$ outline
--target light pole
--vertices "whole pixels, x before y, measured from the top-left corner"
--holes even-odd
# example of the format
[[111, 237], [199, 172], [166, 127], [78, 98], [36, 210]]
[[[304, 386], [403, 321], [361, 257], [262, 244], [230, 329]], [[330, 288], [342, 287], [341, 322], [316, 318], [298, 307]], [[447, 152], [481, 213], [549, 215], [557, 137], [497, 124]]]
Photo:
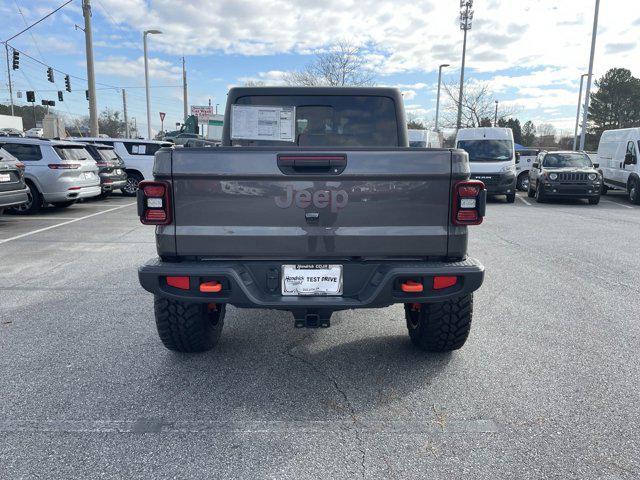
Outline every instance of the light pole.
[[92, 137], [97, 137], [99, 133], [95, 79], [92, 35], [91, 14], [92, 16], [90, 0], [83, 0], [82, 5], [84, 20], [85, 45], [86, 49], [87, 72], [89, 99], [90, 133]]
[[576, 117], [574, 133], [573, 150], [575, 151], [577, 147], [578, 132], [579, 122], [579, 118], [581, 106], [583, 85], [584, 79], [589, 74], [582, 74], [580, 80], [579, 98], [578, 101]]
[[498, 111], [498, 107], [499, 101], [497, 100], [495, 100], [495, 106], [494, 123], [494, 127], [497, 127], [497, 121]]
[[438, 132], [439, 110], [440, 100], [441, 82], [442, 72], [442, 68], [450, 66], [449, 64], [443, 64], [439, 66], [438, 80], [437, 97], [436, 109], [435, 120], [435, 131]]
[[459, 91], [457, 125], [458, 131], [461, 127], [462, 109], [463, 90], [464, 82], [464, 76], [465, 64], [466, 50], [467, 32], [472, 28], [473, 10], [470, 9], [473, 5], [473, 0], [460, 0], [460, 29], [464, 31], [463, 43], [462, 62], [461, 67]]
[[161, 34], [162, 32], [158, 30], [148, 30], [143, 32], [143, 43], [144, 57], [145, 79], [146, 101], [148, 132], [147, 138], [150, 139], [152, 138], [151, 121], [150, 98], [149, 76], [148, 67], [147, 40], [147, 34]]
[[592, 79], [595, 50], [598, 22], [599, 6], [600, 0], [595, 0], [594, 22], [593, 23], [592, 38], [589, 67], [586, 87], [584, 107], [580, 141], [580, 150], [584, 150], [585, 137], [586, 133], [590, 95], [590, 91]]

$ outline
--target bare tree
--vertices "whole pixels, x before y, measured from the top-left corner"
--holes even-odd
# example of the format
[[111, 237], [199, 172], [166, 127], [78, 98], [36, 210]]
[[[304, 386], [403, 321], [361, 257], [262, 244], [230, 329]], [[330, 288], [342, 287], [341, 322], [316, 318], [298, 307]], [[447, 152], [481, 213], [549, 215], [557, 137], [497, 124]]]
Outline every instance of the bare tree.
[[[485, 82], [481, 84], [466, 84], [464, 90], [462, 100], [462, 126], [469, 128], [478, 127], [487, 123], [488, 118], [490, 123], [494, 118], [495, 114], [495, 97]], [[459, 87], [455, 84], [445, 84], [443, 85], [447, 101], [444, 106], [444, 125], [451, 127], [455, 127], [457, 122], [457, 116], [459, 101]], [[513, 115], [517, 112], [516, 108], [499, 104], [498, 119], [501, 119]]]
[[369, 86], [374, 85], [374, 76], [372, 71], [367, 68], [366, 63], [363, 57], [361, 48], [346, 41], [340, 41], [330, 51], [317, 53], [315, 59], [301, 70], [287, 73], [284, 78], [285, 82], [289, 85], [310, 86]]

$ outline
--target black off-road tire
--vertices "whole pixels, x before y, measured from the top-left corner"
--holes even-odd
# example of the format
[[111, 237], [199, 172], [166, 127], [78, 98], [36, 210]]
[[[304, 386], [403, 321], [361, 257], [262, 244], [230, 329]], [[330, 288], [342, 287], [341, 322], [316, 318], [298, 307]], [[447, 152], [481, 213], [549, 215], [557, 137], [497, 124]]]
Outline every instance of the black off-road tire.
[[465, 344], [471, 328], [473, 309], [473, 294], [448, 301], [428, 304], [405, 304], [405, 315], [409, 335], [413, 344], [423, 350], [433, 352], [445, 352], [459, 349]]
[[535, 199], [537, 203], [543, 203], [546, 201], [546, 197], [543, 191], [540, 187], [538, 184], [535, 193]]
[[156, 296], [154, 300], [154, 310], [157, 329], [161, 340], [165, 347], [171, 350], [184, 353], [204, 352], [213, 348], [219, 341], [224, 324], [225, 304], [213, 304], [182, 302], [163, 298]]
[[595, 205], [599, 204], [600, 200], [600, 196], [596, 196], [598, 197], [589, 198], [588, 201], [590, 205]]
[[516, 193], [508, 193], [510, 194], [506, 194], [506, 202], [509, 203], [515, 203]]
[[600, 194], [603, 195], [607, 195], [607, 194], [609, 190], [608, 186], [603, 183], [602, 183], [601, 187], [601, 191]]

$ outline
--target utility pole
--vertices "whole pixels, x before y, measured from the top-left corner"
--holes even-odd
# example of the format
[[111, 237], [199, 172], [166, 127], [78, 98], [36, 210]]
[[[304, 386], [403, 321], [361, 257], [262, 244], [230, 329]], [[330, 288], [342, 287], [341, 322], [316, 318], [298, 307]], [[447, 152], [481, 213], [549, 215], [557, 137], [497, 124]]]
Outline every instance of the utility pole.
[[128, 119], [127, 104], [126, 97], [126, 93], [125, 89], [122, 89], [123, 110], [125, 126], [125, 138], [131, 138], [130, 135], [130, 127]]
[[188, 115], [188, 105], [187, 82], [187, 78], [186, 74], [185, 59], [183, 55], [182, 60], [183, 82], [183, 104], [184, 118], [184, 122], [186, 123]]
[[474, 10], [470, 10], [473, 5], [473, 0], [460, 0], [460, 29], [464, 31], [463, 43], [462, 62], [461, 67], [459, 91], [457, 125], [458, 131], [461, 127], [462, 115], [462, 106], [464, 82], [465, 64], [466, 52], [467, 32], [471, 29]]
[[162, 32], [158, 30], [148, 30], [143, 32], [143, 46], [144, 58], [145, 80], [146, 101], [147, 119], [147, 139], [152, 139], [151, 115], [150, 98], [149, 74], [148, 63], [147, 39], [147, 35], [152, 34], [161, 34]]
[[600, 0], [595, 0], [594, 23], [593, 21], [592, 41], [591, 46], [589, 67], [587, 81], [584, 106], [582, 127], [580, 141], [580, 150], [584, 150], [585, 139], [588, 116], [588, 111], [590, 96], [590, 91], [592, 79], [595, 48], [597, 33], [599, 8]]
[[12, 86], [11, 72], [9, 58], [9, 50], [8, 45], [9, 44], [5, 43], [6, 58], [7, 70], [8, 80], [8, 84], [10, 96], [11, 111], [11, 115], [14, 116], [14, 106]]
[[497, 127], [497, 121], [498, 111], [498, 107], [499, 101], [497, 100], [495, 100], [495, 106], [494, 123], [494, 127]]
[[436, 107], [435, 122], [435, 131], [438, 132], [439, 111], [440, 101], [441, 80], [442, 76], [442, 69], [449, 66], [449, 64], [443, 64], [439, 66], [438, 80], [437, 97]]
[[583, 86], [584, 78], [589, 74], [582, 74], [580, 79], [580, 83], [579, 96], [576, 117], [574, 133], [573, 150], [574, 152], [577, 148], [579, 120], [581, 107]]
[[93, 49], [92, 39], [91, 12], [91, 5], [90, 0], [83, 0], [82, 5], [84, 21], [84, 28], [86, 48], [87, 76], [88, 81], [89, 101], [90, 135], [96, 138], [99, 134], [96, 93]]

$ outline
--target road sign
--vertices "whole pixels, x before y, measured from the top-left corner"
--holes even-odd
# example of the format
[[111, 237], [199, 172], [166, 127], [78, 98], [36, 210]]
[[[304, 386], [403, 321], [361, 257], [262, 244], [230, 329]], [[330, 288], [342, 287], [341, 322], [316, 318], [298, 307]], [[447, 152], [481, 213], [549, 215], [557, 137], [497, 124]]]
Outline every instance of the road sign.
[[195, 106], [191, 105], [191, 114], [197, 117], [199, 121], [208, 121], [209, 117], [214, 115], [214, 106]]
[[159, 112], [160, 118], [162, 123], [163, 120], [164, 121], [166, 114], [165, 112]]

